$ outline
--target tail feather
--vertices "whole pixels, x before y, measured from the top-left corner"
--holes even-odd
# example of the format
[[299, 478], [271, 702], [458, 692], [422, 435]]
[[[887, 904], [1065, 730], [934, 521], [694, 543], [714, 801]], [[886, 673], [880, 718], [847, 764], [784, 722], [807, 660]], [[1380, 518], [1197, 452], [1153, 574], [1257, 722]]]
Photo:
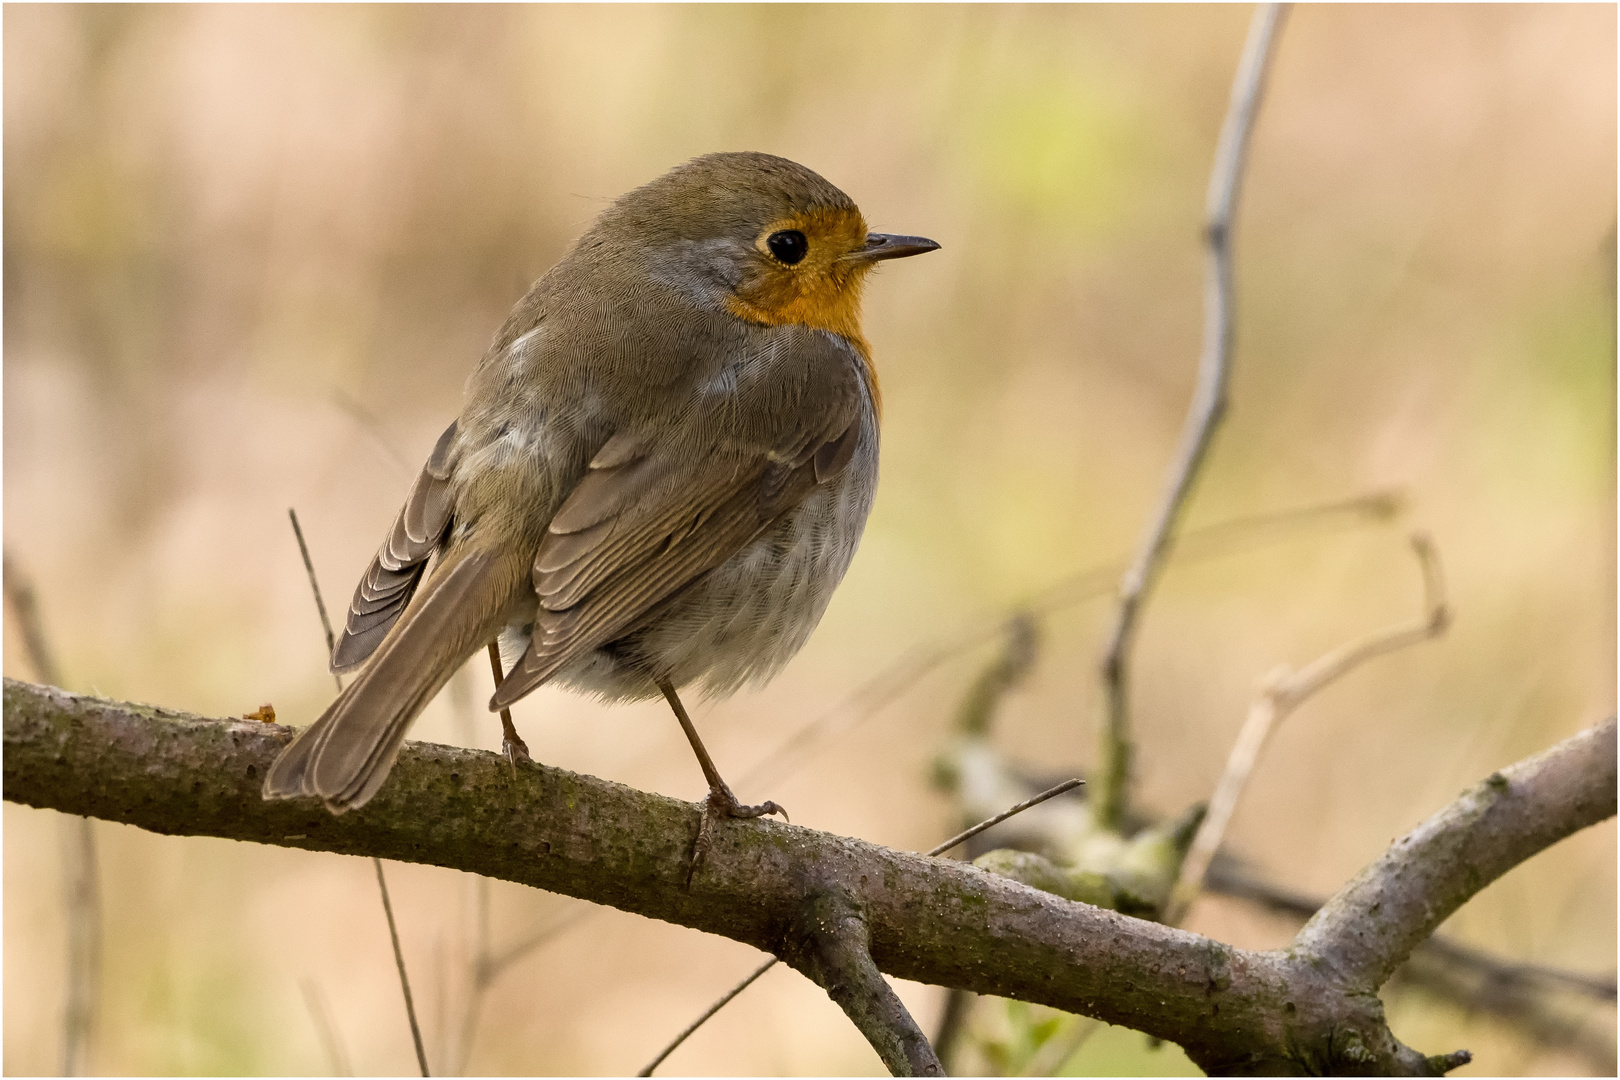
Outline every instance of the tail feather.
[[466, 658], [492, 636], [516, 574], [503, 560], [484, 550], [463, 550], [440, 563], [359, 676], [272, 764], [262, 788], [265, 798], [319, 797], [334, 814], [365, 805], [387, 778], [411, 723]]

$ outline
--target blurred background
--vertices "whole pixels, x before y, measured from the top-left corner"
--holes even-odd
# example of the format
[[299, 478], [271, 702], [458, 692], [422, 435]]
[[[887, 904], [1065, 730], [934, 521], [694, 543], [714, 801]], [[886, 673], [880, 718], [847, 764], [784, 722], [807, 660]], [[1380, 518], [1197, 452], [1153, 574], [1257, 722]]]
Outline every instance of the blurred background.
[[[869, 286], [866, 323], [884, 390], [882, 482], [861, 552], [811, 644], [771, 687], [695, 710], [723, 772], [737, 780], [912, 649], [987, 623], [1061, 579], [1128, 554], [1156, 502], [1190, 395], [1201, 326], [1200, 225], [1208, 167], [1250, 14], [1248, 7], [7, 6], [4, 11], [4, 530], [7, 552], [32, 579], [66, 687], [225, 717], [272, 703], [283, 722], [307, 724], [332, 696], [319, 624], [286, 515], [297, 507], [329, 605], [340, 610], [506, 311], [610, 199], [695, 154], [760, 149], [805, 162], [855, 197], [875, 228], [933, 236], [942, 252], [882, 269]], [[1372, 663], [1314, 699], [1283, 726], [1238, 809], [1227, 845], [1279, 885], [1324, 896], [1464, 787], [1615, 709], [1615, 9], [1539, 6], [1300, 7], [1283, 29], [1240, 203], [1236, 249], [1240, 304], [1231, 411], [1188, 511], [1188, 528], [1387, 490], [1402, 495], [1401, 515], [1283, 531], [1169, 569], [1144, 618], [1134, 674], [1138, 805], [1167, 817], [1209, 794], [1260, 675], [1419, 612], [1421, 582], [1405, 536], [1426, 528], [1442, 554], [1456, 620], [1444, 637]], [[113, 1073], [405, 1073], [416, 1067], [371, 868], [364, 860], [97, 825], [105, 959], [88, 1068]], [[742, 944], [438, 868], [390, 864], [390, 882], [431, 1062], [479, 1074], [632, 1072], [760, 957]], [[989, 647], [933, 671], [880, 708], [857, 707], [740, 797], [787, 804], [796, 823], [919, 850], [955, 831], [953, 808], [927, 782], [955, 706]], [[1616, 946], [1614, 822], [1541, 854], [1466, 905], [1445, 932], [1500, 956], [1613, 977]], [[9, 1075], [59, 1069], [66, 951], [58, 814], [4, 806], [4, 1069]], [[780, 968], [722, 1012], [667, 1063], [670, 1073], [874, 1073], [879, 1061], [822, 991]], [[996, 745], [1037, 773], [1065, 775], [1094, 763], [1106, 599], [1069, 605], [1045, 620], [1038, 665], [997, 721]], [[691, 800], [704, 793], [700, 772], [662, 704], [614, 708], [544, 689], [514, 710], [535, 759]], [[1614, 1007], [1579, 1006], [1580, 1039], [1545, 1039], [1413, 989], [1386, 993], [1395, 1033], [1428, 1053], [1470, 1047], [1476, 1074], [1613, 1071]], [[426, 712], [413, 737], [497, 748], [482, 657]], [[1110, 1029], [1061, 1065], [1069, 1073], [1190, 1071], [1178, 1050]], [[1283, 945], [1294, 925], [1209, 897], [1188, 926], [1248, 947]], [[571, 920], [490, 982], [468, 1022], [479, 935], [497, 951]], [[35, 678], [8, 606], [4, 672]], [[925, 1030], [937, 1023], [939, 988], [901, 985]]]

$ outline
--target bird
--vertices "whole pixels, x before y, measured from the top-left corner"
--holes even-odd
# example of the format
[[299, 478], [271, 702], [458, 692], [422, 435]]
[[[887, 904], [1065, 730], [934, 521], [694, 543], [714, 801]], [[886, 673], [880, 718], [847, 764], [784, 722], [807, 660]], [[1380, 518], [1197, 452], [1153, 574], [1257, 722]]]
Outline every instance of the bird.
[[488, 707], [502, 714], [504, 750], [515, 767], [529, 755], [510, 718], [510, 705], [548, 682], [616, 703], [664, 696], [694, 750], [708, 785], [698, 847], [717, 817], [749, 818], [782, 811], [775, 802], [744, 806], [723, 780], [684, 708], [677, 689], [695, 684], [712, 698], [769, 680], [805, 644], [852, 560], [872, 505], [878, 470], [880, 393], [860, 314], [863, 285], [877, 263], [934, 251], [941, 245], [924, 237], [872, 232], [854, 201], [815, 171], [785, 158], [757, 152], [723, 152], [696, 157], [616, 199], [517, 303], [469, 377], [461, 412], [438, 439], [385, 539], [359, 582], [330, 659], [333, 672], [359, 671], [318, 719], [280, 752], [262, 783], [265, 799], [316, 797], [335, 815], [363, 807], [384, 784], [412, 722], [458, 668], [488, 648], [497, 685]]

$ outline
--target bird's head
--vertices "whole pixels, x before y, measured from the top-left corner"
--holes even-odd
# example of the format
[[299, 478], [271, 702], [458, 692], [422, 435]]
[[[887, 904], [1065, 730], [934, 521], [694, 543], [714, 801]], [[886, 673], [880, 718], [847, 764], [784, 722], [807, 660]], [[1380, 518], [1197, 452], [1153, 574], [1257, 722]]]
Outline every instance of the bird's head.
[[813, 171], [787, 159], [761, 153], [715, 153], [691, 160], [621, 198], [603, 218], [601, 226], [642, 246], [659, 275], [686, 292], [741, 319], [764, 325], [796, 324], [836, 332], [867, 352], [860, 326], [861, 282], [877, 262], [936, 250], [939, 244], [921, 237], [870, 232], [858, 207], [848, 196]]

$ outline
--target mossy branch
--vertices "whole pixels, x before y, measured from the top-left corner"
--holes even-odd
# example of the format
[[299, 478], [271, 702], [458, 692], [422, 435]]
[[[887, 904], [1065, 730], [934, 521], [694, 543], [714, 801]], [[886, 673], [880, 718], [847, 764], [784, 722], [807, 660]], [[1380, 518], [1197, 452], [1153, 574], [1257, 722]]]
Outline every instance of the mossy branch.
[[1443, 916], [1511, 866], [1567, 834], [1614, 814], [1614, 722], [1609, 721], [1485, 782], [1403, 840], [1330, 903], [1289, 951], [1257, 952], [1053, 896], [966, 864], [912, 854], [773, 821], [726, 822], [688, 889], [687, 866], [698, 826], [699, 806], [539, 765], [517, 773], [496, 754], [418, 743], [407, 744], [387, 785], [365, 809], [336, 818], [316, 805], [263, 801], [259, 789], [264, 770], [293, 733], [285, 726], [209, 719], [168, 710], [101, 700], [7, 679], [4, 685], [4, 793], [6, 800], [127, 823], [165, 834], [201, 835], [438, 865], [538, 887], [724, 936], [785, 957], [805, 948], [802, 911], [809, 897], [836, 888], [864, 924], [872, 964], [897, 977], [1039, 1003], [1132, 1027], [1179, 1044], [1211, 1072], [1374, 1072], [1422, 1074], [1453, 1066], [1458, 1058], [1427, 1058], [1395, 1040], [1384, 1020], [1375, 985]]

